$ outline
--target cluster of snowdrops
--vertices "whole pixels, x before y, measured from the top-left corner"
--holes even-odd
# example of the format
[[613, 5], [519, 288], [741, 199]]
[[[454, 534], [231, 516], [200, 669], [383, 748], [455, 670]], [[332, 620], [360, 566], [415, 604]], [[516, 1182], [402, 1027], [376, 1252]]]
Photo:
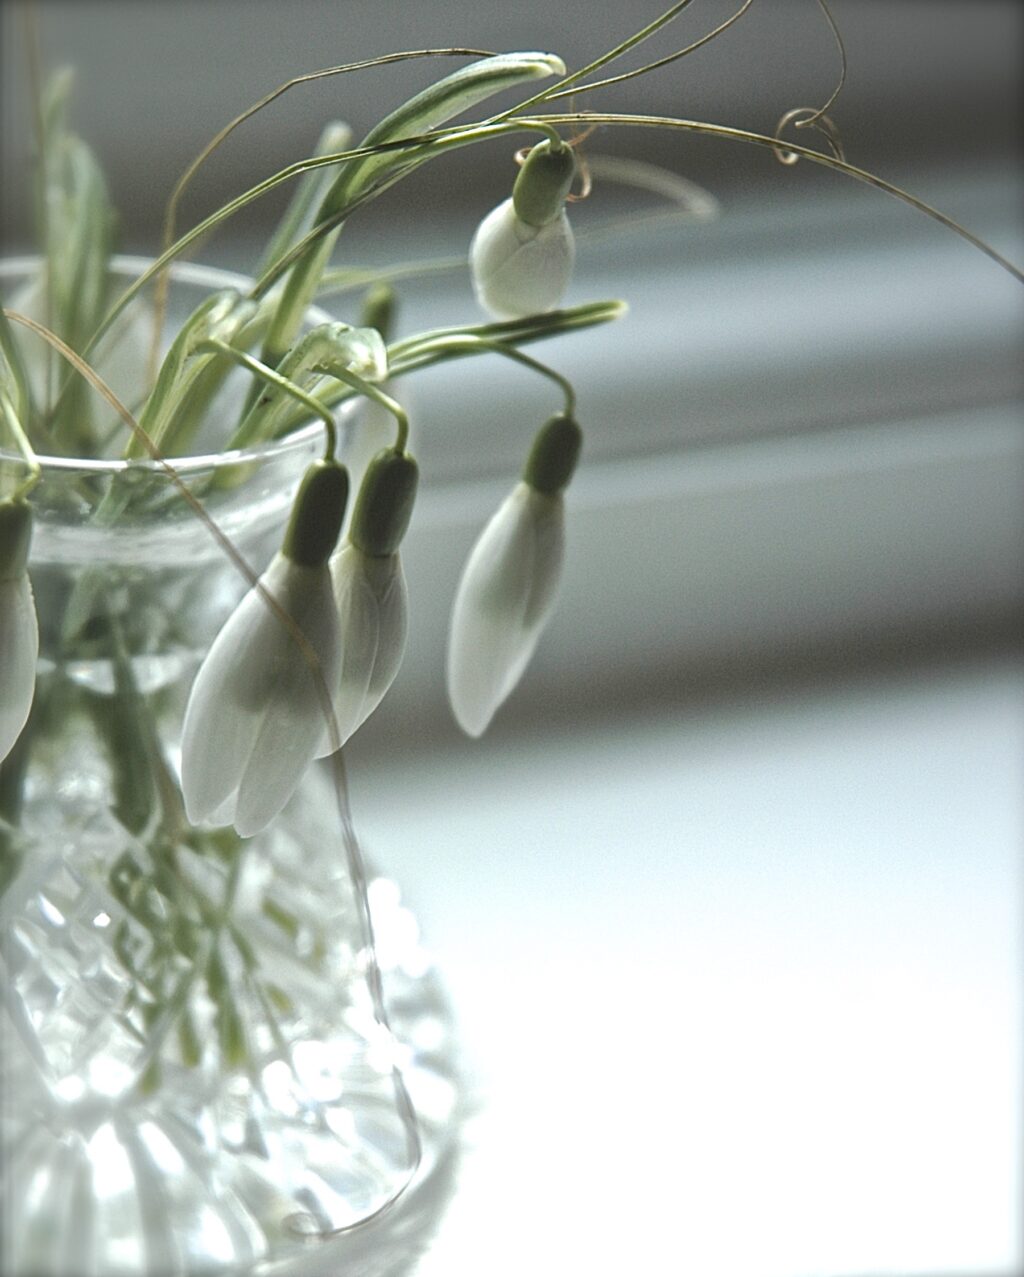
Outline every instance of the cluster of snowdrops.
[[[195, 677], [183, 722], [181, 784], [189, 821], [233, 825], [241, 836], [252, 836], [267, 826], [287, 802], [311, 762], [340, 748], [378, 706], [398, 673], [407, 637], [407, 592], [399, 553], [416, 495], [417, 465], [407, 448], [404, 413], [378, 389], [373, 396], [396, 411], [397, 441], [372, 458], [361, 481], [342, 542], [350, 484], [347, 470], [329, 450], [303, 476], [280, 551], [223, 626]], [[552, 609], [561, 568], [564, 534], [563, 493], [574, 472], [581, 438], [569, 391], [566, 410], [548, 420], [537, 434], [521, 478], [483, 531], [465, 566], [454, 602], [447, 657], [447, 685], [454, 716], [467, 733], [478, 737], [520, 678]], [[571, 274], [575, 245], [564, 207], [578, 169], [572, 148], [554, 134], [529, 150], [510, 196], [484, 219], [471, 243], [470, 264], [476, 296], [490, 314], [505, 319], [550, 311], [559, 304]], [[25, 725], [33, 702], [38, 651], [38, 625], [28, 571], [32, 524], [29, 482], [0, 503], [0, 761], [10, 753]], [[0, 398], [6, 424], [13, 435], [27, 444], [10, 387]]]
[[[604, 124], [695, 132], [769, 149], [787, 165], [802, 157], [887, 193], [957, 233], [1020, 280], [1024, 274], [987, 244], [914, 196], [847, 162], [828, 114], [846, 74], [823, 107], [788, 110], [772, 135], [668, 117], [535, 108], [644, 74], [703, 47], [748, 12], [750, 0], [712, 31], [648, 65], [597, 81], [588, 78], [678, 17], [691, 1], [682, 0], [583, 68], [568, 75], [560, 58], [542, 53], [491, 54], [444, 77], [385, 117], [355, 149], [339, 151], [337, 128], [325, 130], [320, 153], [260, 183], [182, 235], [107, 309], [102, 297], [109, 254], [101, 180], [73, 138], [47, 139], [60, 112], [40, 102], [45, 262], [50, 291], [61, 259], [69, 320], [79, 324], [79, 344], [33, 326], [95, 384], [84, 358], [155, 279], [158, 297], [169, 263], [222, 221], [284, 180], [302, 175], [288, 234], [274, 238], [249, 296], [210, 296], [174, 338], [124, 452], [127, 459], [183, 455], [196, 401], [230, 365], [241, 365], [257, 380], [227, 451], [278, 438], [318, 413], [325, 423], [325, 451], [300, 483], [282, 548], [224, 626], [194, 679], [184, 718], [181, 779], [187, 816], [255, 835], [284, 807], [310, 763], [339, 749], [376, 708], [396, 677], [406, 641], [407, 605], [400, 551], [418, 486], [405, 412], [386, 390], [388, 380], [444, 359], [490, 350], [518, 360], [562, 385], [565, 406], [538, 431], [521, 478], [480, 536], [466, 564], [454, 601], [447, 658], [447, 686], [455, 718], [470, 735], [480, 735], [521, 677], [549, 616], [557, 590], [564, 540], [563, 497], [581, 449], [573, 390], [561, 376], [518, 349], [528, 341], [614, 319], [624, 308], [614, 301], [558, 310], [573, 268], [574, 245], [565, 209], [580, 167], [573, 145], [560, 131]], [[424, 334], [387, 346], [379, 330], [336, 323], [302, 336], [303, 319], [318, 294], [337, 234], [350, 214], [426, 161], [461, 147], [525, 132], [542, 139], [526, 150], [512, 194], [482, 221], [469, 251], [477, 299], [498, 323]], [[13, 310], [0, 313], [0, 437], [13, 438], [28, 474], [0, 496], [0, 767], [22, 734], [34, 699], [39, 628], [27, 569], [32, 531], [31, 490], [41, 475], [31, 436], [31, 387], [12, 335], [12, 322], [34, 324]], [[371, 459], [347, 514], [350, 477], [335, 457], [332, 406], [358, 394], [395, 416], [395, 441]], [[483, 122], [445, 127], [447, 122], [496, 93], [554, 75], [559, 81]], [[211, 145], [296, 82], [406, 58], [481, 52], [451, 49], [417, 51], [335, 68], [290, 82], [238, 118]], [[268, 302], [274, 306], [259, 359], [248, 353], [243, 336]], [[788, 124], [824, 135], [826, 151], [779, 141]], [[341, 391], [334, 399], [307, 392], [325, 378]]]

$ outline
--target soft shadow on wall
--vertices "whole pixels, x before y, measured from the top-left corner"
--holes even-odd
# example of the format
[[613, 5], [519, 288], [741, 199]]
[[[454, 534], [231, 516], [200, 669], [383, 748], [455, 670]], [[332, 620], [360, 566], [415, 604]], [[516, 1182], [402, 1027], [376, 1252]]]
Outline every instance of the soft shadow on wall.
[[[546, 48], [578, 67], [666, 7], [658, 2], [629, 6], [603, 1], [558, 7], [540, 0], [378, 4], [367, 0], [217, 0], [167, 0], [131, 5], [119, 0], [36, 0], [45, 52], [54, 63], [69, 62], [79, 70], [75, 115], [82, 134], [96, 146], [110, 175], [115, 202], [123, 211], [126, 247], [152, 246], [169, 186], [210, 136], [234, 115], [291, 76], [401, 49], [458, 45], [485, 49]], [[1020, 142], [1019, 89], [1022, 10], [1013, 0], [892, 4], [885, 0], [847, 0], [836, 8], [849, 55], [849, 78], [838, 112], [849, 154], [867, 167], [895, 174], [914, 166], [954, 164], [968, 156], [979, 165], [1014, 153]], [[576, 103], [582, 107], [599, 97], [610, 109], [665, 113], [771, 132], [782, 113], [794, 106], [823, 103], [836, 81], [840, 63], [827, 25], [813, 0], [777, 0], [753, 5], [734, 29], [678, 64]], [[205, 211], [311, 148], [325, 118], [338, 117], [365, 131], [379, 113], [429, 82], [435, 67], [413, 62], [295, 88], [238, 133], [195, 184], [190, 207]], [[726, 195], [760, 186], [769, 166], [712, 141], [604, 131], [599, 147], [669, 163]], [[8, 0], [0, 9], [5, 177], [16, 172], [30, 145], [23, 16], [27, 0]], [[435, 165], [420, 176], [414, 210], [406, 207], [406, 218], [445, 217], [471, 200], [475, 187], [501, 188], [508, 157], [501, 146], [473, 151], [474, 182], [455, 175], [458, 165]], [[702, 0], [688, 7], [668, 30], [622, 63], [631, 67], [697, 39], [738, 9], [737, 0]], [[12, 238], [24, 237], [25, 215], [20, 184], [5, 180], [0, 211]], [[270, 202], [236, 223], [255, 231], [271, 222]]]

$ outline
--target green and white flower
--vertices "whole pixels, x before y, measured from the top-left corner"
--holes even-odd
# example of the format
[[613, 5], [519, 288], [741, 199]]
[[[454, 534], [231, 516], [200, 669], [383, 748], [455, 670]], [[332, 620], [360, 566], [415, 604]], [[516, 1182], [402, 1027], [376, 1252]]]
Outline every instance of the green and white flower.
[[354, 508], [348, 537], [330, 565], [341, 636], [341, 665], [334, 695], [335, 734], [323, 733], [317, 756], [325, 756], [344, 744], [380, 703], [396, 677], [404, 653], [407, 630], [407, 588], [398, 550], [410, 520], [418, 482], [418, 466], [403, 447], [382, 449], [369, 464]]
[[192, 688], [185, 714], [182, 745], [181, 781], [188, 820], [231, 824], [245, 838], [265, 828], [287, 803], [317, 751], [341, 667], [341, 630], [328, 560], [336, 542], [347, 495], [347, 472], [332, 462], [312, 466], [297, 497], [284, 547], [225, 623], [201, 667]]
[[492, 211], [481, 223], [471, 244], [470, 262], [475, 294], [481, 307], [498, 319], [517, 318], [554, 309], [560, 304], [570, 281], [575, 255], [574, 237], [564, 211], [545, 226], [533, 226], [518, 217], [510, 197]]
[[447, 683], [449, 699], [456, 720], [468, 735], [479, 737], [522, 676], [554, 607], [564, 554], [565, 522], [563, 493], [575, 469], [583, 436], [573, 416], [563, 412], [550, 419], [536, 435], [522, 478], [496, 512], [476, 542], [464, 568], [454, 600], [447, 652]]
[[468, 735], [478, 738], [521, 677], [552, 611], [558, 587], [564, 551], [564, 504], [562, 496], [540, 493], [521, 480], [495, 513], [474, 546], [463, 571], [454, 601], [447, 655], [447, 682], [450, 705], [459, 724]]
[[0, 503], [0, 762], [8, 755], [22, 732], [33, 702], [38, 648], [38, 625], [31, 585], [27, 573], [27, 560], [31, 530], [31, 509], [25, 501], [5, 500]]
[[560, 304], [570, 280], [575, 256], [575, 241], [564, 208], [576, 171], [576, 162], [570, 147], [545, 140], [528, 153], [511, 195], [481, 222], [470, 247], [470, 265], [475, 293], [481, 306], [497, 318], [516, 318], [549, 311]]

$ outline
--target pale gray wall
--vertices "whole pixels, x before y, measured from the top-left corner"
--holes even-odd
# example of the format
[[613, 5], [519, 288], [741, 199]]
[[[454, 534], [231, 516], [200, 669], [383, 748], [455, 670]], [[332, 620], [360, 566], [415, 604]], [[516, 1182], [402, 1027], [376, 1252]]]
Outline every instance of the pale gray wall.
[[[1004, 622], [1021, 601], [1020, 286], [972, 248], [881, 195], [806, 166], [786, 171], [764, 153], [705, 140], [601, 134], [593, 148], [635, 147], [712, 188], [724, 205], [720, 221], [597, 242], [583, 237], [570, 302], [611, 295], [628, 297], [632, 312], [624, 324], [545, 345], [545, 355], [578, 385], [588, 444], [573, 496], [565, 595], [508, 721], [692, 685], [719, 664], [744, 676], [765, 662], [945, 642]], [[80, 65], [77, 123], [107, 165], [130, 247], [152, 249], [161, 205], [176, 174], [224, 120], [292, 74], [346, 59], [453, 40], [493, 48], [548, 46], [577, 64], [659, 7], [659, 0], [618, 6], [529, 0], [464, 4], [239, 0], [42, 0], [47, 46]], [[1020, 260], [1018, 117], [1022, 7], [1014, 0], [834, 0], [850, 48], [850, 83], [836, 111], [851, 159], [919, 192]], [[425, 485], [407, 547], [415, 630], [396, 689], [360, 738], [360, 749], [393, 749], [413, 722], [427, 731], [452, 731], [442, 701], [443, 638], [458, 568], [475, 534], [511, 482], [534, 424], [551, 410], [550, 395], [521, 372], [485, 361], [417, 377], [410, 394]], [[758, 0], [743, 23], [706, 51], [606, 99], [625, 109], [643, 107], [768, 131], [786, 107], [820, 102], [832, 83], [836, 57], [814, 0]], [[508, 190], [508, 146], [436, 163], [354, 220], [341, 242], [348, 262], [464, 251], [479, 215]], [[296, 90], [233, 139], [195, 190], [187, 221], [307, 150], [325, 118], [341, 114], [361, 130], [429, 78], [422, 62]], [[464, 271], [402, 288], [403, 330], [478, 318]], [[5, 172], [10, 176], [27, 134], [15, 5], [3, 11]], [[200, 258], [249, 269], [263, 208], [201, 249]], [[713, 25], [730, 6], [699, 0], [651, 52], [668, 50]], [[580, 230], [606, 216], [604, 192], [572, 216]], [[24, 179], [8, 177], [5, 206], [24, 202]]]
[[[142, 246], [152, 235], [172, 179], [223, 122], [284, 80], [304, 71], [402, 48], [457, 43], [493, 49], [551, 48], [576, 66], [658, 12], [661, 4], [536, 0], [172, 0], [37, 0], [45, 47], [51, 62], [70, 61], [81, 71], [74, 113], [80, 132], [95, 144], [107, 167], [129, 245]], [[913, 167], [970, 158], [977, 164], [1013, 156], [1018, 147], [1022, 5], [1008, 0], [833, 0], [851, 58], [848, 86], [836, 112], [853, 160], [898, 176]], [[648, 109], [769, 131], [789, 106], [820, 103], [831, 88], [838, 60], [815, 0], [757, 0], [742, 22], [709, 47], [656, 75], [588, 99], [626, 110]], [[364, 131], [381, 112], [427, 82], [433, 68], [418, 62], [296, 89], [231, 141], [195, 188], [195, 208], [204, 210], [307, 151], [325, 118], [339, 114]], [[656, 157], [723, 192], [739, 186], [755, 191], [779, 177], [765, 157], [710, 141], [622, 133], [602, 136], [600, 146]], [[2, 11], [4, 155], [2, 212], [11, 235], [19, 232], [28, 124], [20, 0], [7, 0]], [[441, 217], [464, 197], [468, 186], [464, 161], [431, 166], [417, 181], [415, 215]], [[671, 28], [631, 57], [661, 54], [704, 33], [736, 7], [736, 0], [695, 0]], [[473, 152], [476, 177], [499, 191], [509, 170], [506, 145]], [[239, 233], [271, 216], [267, 203], [238, 223]], [[400, 218], [410, 205], [397, 203], [393, 214]]]

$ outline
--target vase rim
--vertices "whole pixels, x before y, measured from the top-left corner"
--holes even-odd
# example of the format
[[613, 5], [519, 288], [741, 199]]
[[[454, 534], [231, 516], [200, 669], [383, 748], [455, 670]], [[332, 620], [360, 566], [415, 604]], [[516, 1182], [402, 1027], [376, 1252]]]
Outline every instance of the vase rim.
[[[167, 462], [182, 477], [224, 466], [256, 461], [265, 461], [291, 451], [305, 449], [324, 429], [322, 421], [313, 421], [283, 438], [247, 448], [167, 458]], [[98, 474], [114, 474], [128, 470], [167, 473], [166, 464], [149, 457], [133, 459], [111, 459], [53, 456], [39, 453], [37, 459], [43, 472], [68, 472]], [[176, 281], [202, 287], [248, 289], [253, 283], [252, 278], [233, 270], [190, 262], [171, 262], [168, 268]], [[117, 254], [110, 258], [109, 269], [122, 274], [139, 276], [151, 266], [155, 259], [139, 255]], [[26, 254], [0, 258], [0, 280], [29, 271], [42, 260], [38, 254]], [[332, 316], [312, 303], [305, 313], [317, 323], [332, 322]], [[22, 461], [21, 454], [0, 445], [0, 461]]]

